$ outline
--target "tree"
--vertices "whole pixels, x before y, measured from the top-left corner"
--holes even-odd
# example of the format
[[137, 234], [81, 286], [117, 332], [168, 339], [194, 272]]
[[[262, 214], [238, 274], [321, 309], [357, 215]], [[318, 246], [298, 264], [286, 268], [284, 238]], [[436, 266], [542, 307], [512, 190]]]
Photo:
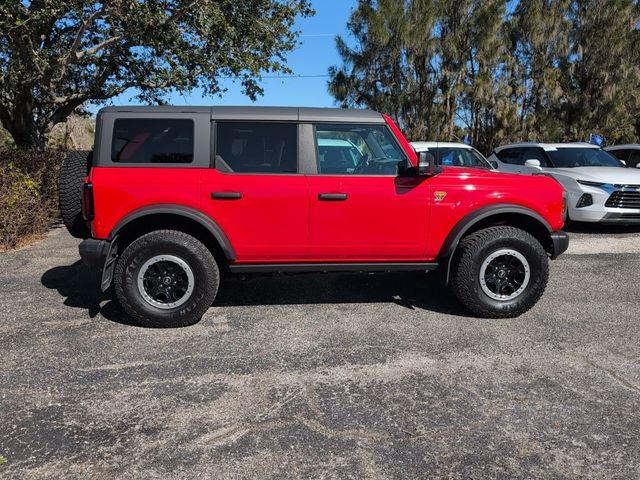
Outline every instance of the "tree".
[[553, 142], [585, 140], [591, 132], [603, 134], [609, 142], [635, 142], [640, 140], [640, 2], [636, 0], [535, 0], [527, 1], [501, 0], [360, 0], [347, 25], [356, 41], [350, 43], [339, 37], [336, 42], [344, 65], [331, 68], [329, 90], [342, 106], [363, 106], [392, 113], [411, 139], [457, 140], [468, 134], [473, 143], [485, 151], [508, 142], [530, 140]]
[[640, 35], [638, 28], [640, 16], [639, 2], [631, 0], [587, 0], [572, 3], [567, 15], [571, 23], [571, 51], [560, 67], [567, 99], [556, 108], [556, 115], [566, 127], [566, 137], [585, 140], [592, 131], [602, 134], [610, 142], [636, 142], [640, 136], [637, 124], [640, 112]]
[[220, 77], [231, 77], [240, 81], [246, 94], [253, 99], [262, 92], [258, 82], [264, 72], [290, 72], [285, 63], [285, 54], [296, 46], [297, 32], [292, 30], [296, 17], [313, 14], [308, 0], [150, 0], [115, 0], [107, 2], [46, 0], [4, 0], [0, 5], [0, 121], [21, 149], [44, 149], [50, 129], [89, 102], [101, 103], [134, 87], [141, 101], [162, 102], [165, 94], [172, 89], [185, 92], [200, 86], [208, 95], [221, 94]]
[[429, 135], [435, 125], [430, 121], [437, 111], [433, 108], [436, 92], [434, 75], [436, 71], [431, 63], [437, 49], [433, 32], [436, 18], [434, 5], [429, 0], [415, 0], [410, 5], [394, 0], [361, 0], [351, 16], [348, 27], [355, 40], [355, 46], [350, 47], [343, 38], [337, 37], [337, 48], [343, 60], [343, 67], [331, 67], [329, 90], [343, 107], [360, 107], [365, 106], [389, 113], [396, 119], [406, 131], [416, 136]]
[[352, 14], [348, 27], [356, 41], [350, 47], [342, 37], [337, 39], [338, 50], [343, 60], [343, 67], [331, 67], [329, 90], [343, 107], [367, 107], [387, 112], [394, 116], [410, 137], [415, 139], [434, 138], [452, 139], [460, 136], [463, 124], [467, 121], [470, 128], [474, 125], [479, 128], [480, 112], [483, 108], [480, 96], [488, 99], [490, 87], [476, 88], [483, 81], [491, 81], [501, 49], [496, 46], [495, 35], [499, 30], [507, 0], [416, 0], [399, 2], [395, 0], [361, 0]]

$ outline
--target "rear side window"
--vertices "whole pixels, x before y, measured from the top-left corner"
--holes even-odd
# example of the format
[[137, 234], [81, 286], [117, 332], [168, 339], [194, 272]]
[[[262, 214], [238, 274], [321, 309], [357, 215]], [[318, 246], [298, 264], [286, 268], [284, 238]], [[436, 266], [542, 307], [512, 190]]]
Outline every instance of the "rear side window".
[[227, 172], [246, 173], [257, 173], [286, 174], [297, 173], [297, 125], [292, 123], [228, 122], [218, 122], [216, 132], [216, 144], [215, 167], [219, 170]]
[[192, 120], [186, 119], [162, 119], [128, 118], [114, 120], [113, 136], [111, 146], [111, 160], [115, 163], [131, 163], [144, 164], [167, 163], [187, 164], [193, 162], [194, 154], [194, 124]]

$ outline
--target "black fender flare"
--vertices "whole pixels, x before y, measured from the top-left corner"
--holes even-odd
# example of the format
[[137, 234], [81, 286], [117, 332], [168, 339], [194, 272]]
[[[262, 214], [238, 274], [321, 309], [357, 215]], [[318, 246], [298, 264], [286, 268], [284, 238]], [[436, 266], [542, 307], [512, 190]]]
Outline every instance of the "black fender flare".
[[176, 215], [181, 216], [196, 222], [212, 234], [220, 246], [225, 256], [230, 263], [236, 260], [236, 254], [228, 238], [222, 229], [212, 218], [193, 208], [182, 205], [174, 204], [159, 204], [154, 206], [143, 207], [130, 213], [118, 222], [109, 235], [110, 240], [114, 239], [122, 230], [125, 226], [138, 219], [152, 215]]
[[460, 241], [467, 232], [476, 224], [490, 217], [505, 214], [517, 214], [527, 216], [543, 225], [551, 236], [553, 230], [549, 224], [540, 214], [529, 208], [514, 204], [497, 204], [484, 207], [474, 211], [462, 218], [449, 233], [442, 246], [438, 258], [439, 261], [447, 260], [446, 281], [448, 285], [452, 258], [455, 251]]

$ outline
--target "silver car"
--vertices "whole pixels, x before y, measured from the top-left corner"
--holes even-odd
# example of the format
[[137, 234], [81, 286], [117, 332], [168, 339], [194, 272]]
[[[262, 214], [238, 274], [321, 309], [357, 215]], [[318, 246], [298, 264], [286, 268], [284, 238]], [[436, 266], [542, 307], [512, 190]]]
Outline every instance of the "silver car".
[[568, 215], [571, 220], [581, 222], [626, 223], [640, 223], [640, 169], [629, 168], [616, 157], [597, 146], [586, 143], [564, 143], [556, 144], [534, 143], [518, 143], [495, 148], [488, 160], [500, 171], [528, 174], [546, 174], [551, 176], [564, 186], [568, 196]]
[[615, 156], [622, 161], [629, 167], [633, 167], [640, 168], [640, 144], [626, 144], [622, 145], [617, 145], [606, 147], [604, 149]]
[[417, 152], [427, 151], [433, 154], [436, 158], [436, 162], [440, 165], [458, 167], [493, 169], [491, 165], [483, 155], [470, 145], [462, 143], [448, 142], [421, 141], [411, 142], [411, 144]]

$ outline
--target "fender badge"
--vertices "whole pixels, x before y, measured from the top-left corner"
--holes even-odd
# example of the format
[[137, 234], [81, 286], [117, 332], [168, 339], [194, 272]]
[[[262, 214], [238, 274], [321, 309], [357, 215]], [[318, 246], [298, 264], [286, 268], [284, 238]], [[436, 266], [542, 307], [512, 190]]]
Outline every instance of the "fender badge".
[[435, 192], [434, 193], [435, 198], [437, 201], [441, 201], [444, 200], [447, 195], [447, 192], [441, 191], [437, 191]]

